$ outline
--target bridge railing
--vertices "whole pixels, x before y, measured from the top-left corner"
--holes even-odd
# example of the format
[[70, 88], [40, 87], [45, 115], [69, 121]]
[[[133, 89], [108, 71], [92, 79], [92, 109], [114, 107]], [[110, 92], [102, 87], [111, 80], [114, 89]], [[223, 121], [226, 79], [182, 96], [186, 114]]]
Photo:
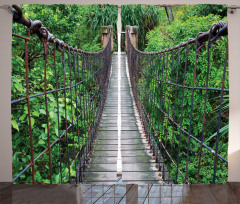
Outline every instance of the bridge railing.
[[[13, 165], [13, 175], [15, 183], [52, 183], [81, 182], [88, 157], [88, 153], [91, 148], [95, 133], [104, 104], [108, 85], [111, 65], [111, 35], [112, 29], [110, 25], [107, 29], [108, 34], [105, 48], [98, 52], [88, 52], [75, 48], [56, 38], [46, 28], [42, 27], [41, 22], [37, 20], [33, 21], [22, 16], [22, 8], [14, 4], [13, 17], [13, 21], [22, 24], [27, 27], [26, 37], [21, 35], [13, 34], [13, 49], [22, 49], [13, 53], [12, 81], [12, 99], [11, 103], [12, 111], [12, 117]], [[40, 40], [32, 40], [34, 36], [38, 36]], [[40, 53], [35, 53], [36, 48], [40, 49]], [[33, 60], [31, 56], [37, 56], [37, 60]], [[26, 79], [19, 80], [24, 74]]]
[[[227, 40], [222, 37], [227, 35], [227, 22], [214, 23], [208, 32], [198, 34], [195, 38], [176, 46], [172, 47], [156, 52], [143, 52], [137, 49], [136, 36], [134, 30], [131, 26], [126, 26], [126, 47], [130, 79], [133, 93], [140, 115], [143, 126], [160, 171], [162, 172], [163, 180], [176, 183], [223, 183], [227, 182], [227, 171], [228, 115], [229, 90], [228, 75], [228, 44]], [[218, 42], [218, 38], [223, 40]]]

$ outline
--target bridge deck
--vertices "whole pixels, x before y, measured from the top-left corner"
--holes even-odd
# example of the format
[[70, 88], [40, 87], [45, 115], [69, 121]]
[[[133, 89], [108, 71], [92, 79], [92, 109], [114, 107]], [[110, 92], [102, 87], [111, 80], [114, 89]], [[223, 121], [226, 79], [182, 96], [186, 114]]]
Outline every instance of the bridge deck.
[[112, 60], [112, 73], [106, 101], [103, 114], [97, 134], [92, 153], [90, 156], [91, 159], [88, 165], [89, 167], [86, 171], [86, 175], [84, 179], [84, 183], [135, 183], [139, 184], [144, 183], [159, 183], [160, 178], [157, 170], [151, 160], [152, 159], [147, 142], [144, 138], [139, 129], [137, 113], [134, 108], [133, 98], [132, 98], [126, 66], [126, 55], [122, 54], [120, 57], [114, 53]]

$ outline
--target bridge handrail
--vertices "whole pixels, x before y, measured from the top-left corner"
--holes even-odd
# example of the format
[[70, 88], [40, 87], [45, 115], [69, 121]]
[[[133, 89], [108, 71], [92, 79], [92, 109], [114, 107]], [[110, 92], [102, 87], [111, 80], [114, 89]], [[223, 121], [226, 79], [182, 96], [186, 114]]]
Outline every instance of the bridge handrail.
[[[170, 162], [176, 167], [176, 176], [175, 183], [178, 179], [178, 173], [180, 173], [186, 183], [189, 183], [187, 176], [187, 164], [185, 175], [179, 167], [179, 157], [180, 151], [178, 154], [177, 162], [174, 162], [172, 156], [172, 149], [168, 151], [166, 145], [167, 137], [162, 139], [162, 133], [167, 135], [165, 131], [168, 129], [168, 123], [173, 125], [173, 133], [175, 128], [180, 131], [179, 136], [180, 142], [182, 132], [188, 139], [188, 146], [190, 143], [190, 138], [196, 141], [200, 146], [200, 150], [199, 163], [197, 177], [197, 182], [199, 182], [199, 174], [202, 155], [203, 153], [202, 148], [206, 148], [215, 158], [214, 164], [213, 183], [215, 182], [217, 165], [216, 164], [217, 158], [220, 158], [223, 162], [228, 163], [228, 160], [218, 153], [218, 140], [220, 133], [220, 119], [223, 96], [223, 92], [229, 92], [229, 89], [224, 88], [225, 75], [227, 63], [228, 51], [228, 46], [226, 46], [226, 51], [224, 61], [224, 67], [222, 84], [222, 88], [210, 88], [208, 85], [208, 74], [206, 81], [206, 87], [195, 87], [196, 70], [199, 51], [206, 45], [205, 42], [208, 42], [208, 62], [207, 69], [209, 74], [209, 55], [211, 44], [215, 44], [218, 45], [218, 38], [223, 40], [223, 36], [228, 35], [228, 22], [220, 22], [212, 24], [209, 31], [205, 32], [199, 32], [196, 38], [191, 38], [186, 42], [181, 43], [178, 45], [154, 52], [145, 52], [138, 50], [135, 40], [136, 36], [132, 38], [133, 31], [130, 26], [126, 26], [126, 48], [131, 85], [133, 90], [133, 93], [145, 132], [151, 144], [151, 149], [153, 150], [156, 160], [160, 162], [161, 159], [158, 154], [158, 148], [163, 148], [164, 156], [163, 163], [165, 160], [165, 154], [169, 157]], [[204, 127], [201, 133], [201, 138], [199, 139], [191, 133], [192, 108], [194, 95], [193, 94], [195, 89], [201, 89], [206, 91], [204, 109], [204, 115], [206, 111], [207, 91], [221, 91], [219, 114], [217, 125], [218, 125], [216, 147], [212, 148], [205, 143], [204, 142]], [[190, 129], [186, 131], [182, 125], [182, 109], [181, 112], [181, 118], [179, 122], [176, 121], [175, 115], [177, 87], [182, 88], [183, 92], [181, 102], [183, 107], [184, 92], [184, 88], [192, 88], [190, 124]], [[185, 76], [189, 50], [195, 45], [196, 47], [195, 54], [196, 56], [194, 68], [194, 73], [193, 86], [189, 86], [185, 85]], [[162, 129], [165, 128], [164, 133], [157, 128], [158, 132], [155, 129], [153, 121], [157, 119], [151, 119], [150, 117], [152, 113], [147, 112], [145, 105], [146, 104], [148, 109], [152, 107], [160, 112], [159, 118], [167, 118], [167, 125], [162, 124]], [[178, 66], [180, 66], [180, 52], [186, 48], [186, 56], [184, 68], [183, 85], [177, 84], [178, 70]], [[147, 77], [151, 78], [148, 85], [154, 87], [161, 85], [160, 91], [160, 95], [157, 93], [158, 97], [162, 94], [164, 96], [164, 100], [156, 98], [155, 88], [149, 92], [145, 89], [143, 84]], [[171, 91], [173, 99], [175, 91], [175, 102], [171, 101], [172, 106], [174, 105], [173, 113], [169, 114], [170, 100], [170, 93], [165, 93]], [[173, 69], [176, 73], [176, 83], [171, 82]], [[163, 71], [160, 70], [166, 69], [166, 80], [163, 79]], [[174, 63], [175, 59], [177, 63], [177, 68], [174, 70]], [[203, 115], [203, 128], [206, 120]], [[149, 67], [153, 73], [149, 73], [147, 69]], [[162, 83], [165, 84], [165, 91], [162, 88]], [[159, 74], [162, 71], [162, 77], [160, 80]], [[166, 89], [166, 83], [171, 90]], [[165, 96], [168, 97], [168, 102], [165, 101]], [[170, 77], [170, 83], [167, 79], [167, 76]], [[180, 149], [180, 143], [179, 141], [178, 152]], [[194, 45], [188, 47], [188, 45], [194, 43]], [[177, 54], [177, 60], [173, 57]], [[156, 99], [160, 103], [160, 107], [156, 101]], [[156, 139], [156, 135], [160, 135], [158, 139]], [[145, 93], [140, 95], [141, 90]], [[154, 73], [158, 73], [155, 77]], [[144, 76], [144, 80], [140, 78]], [[165, 103], [169, 103], [165, 107]], [[156, 145], [157, 141], [160, 145]], [[188, 150], [188, 158], [189, 156], [189, 148]], [[172, 52], [177, 49], [177, 52]], [[176, 87], [173, 90], [172, 86]], [[165, 55], [166, 61], [164, 58]]]

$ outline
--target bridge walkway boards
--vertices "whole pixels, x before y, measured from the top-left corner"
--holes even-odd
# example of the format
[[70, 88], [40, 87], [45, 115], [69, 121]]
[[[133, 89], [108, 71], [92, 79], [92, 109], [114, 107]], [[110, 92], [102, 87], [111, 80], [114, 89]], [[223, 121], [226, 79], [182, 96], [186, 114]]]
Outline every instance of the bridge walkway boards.
[[159, 173], [155, 167], [154, 163], [151, 161], [152, 157], [146, 140], [144, 138], [139, 130], [139, 128], [130, 88], [129, 81], [126, 69], [126, 55], [122, 53], [119, 57], [117, 54], [113, 54], [112, 63], [112, 72], [106, 101], [102, 117], [98, 131], [97, 130], [96, 140], [93, 145], [93, 149], [90, 157], [90, 161], [83, 180], [85, 184], [94, 183], [98, 184], [105, 183], [103, 184], [130, 183], [141, 184], [145, 183], [150, 184], [159, 183]]

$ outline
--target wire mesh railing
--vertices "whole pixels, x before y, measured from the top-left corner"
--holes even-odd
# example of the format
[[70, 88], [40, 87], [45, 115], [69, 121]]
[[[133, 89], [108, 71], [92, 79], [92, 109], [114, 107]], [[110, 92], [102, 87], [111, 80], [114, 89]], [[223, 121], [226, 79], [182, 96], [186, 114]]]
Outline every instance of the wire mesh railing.
[[[109, 27], [108, 43], [104, 49], [98, 52], [87, 52], [73, 47], [54, 37], [46, 28], [42, 27], [41, 22], [37, 20], [33, 21], [23, 16], [21, 7], [13, 4], [13, 21], [21, 24], [27, 27], [27, 37], [13, 33], [13, 48], [18, 51], [13, 52], [12, 77], [12, 99], [11, 103], [12, 111], [12, 117], [13, 165], [13, 175], [15, 183], [64, 183], [75, 182], [77, 183], [82, 181], [88, 158], [88, 153], [91, 148], [94, 137], [102, 112], [106, 96], [110, 73], [111, 63], [111, 27]], [[40, 53], [34, 53], [35, 47], [39, 47]], [[40, 40], [33, 40], [34, 36], [38, 36]]]
[[[151, 52], [151, 53], [139, 51], [134, 45], [131, 38], [130, 26], [126, 26], [127, 50], [127, 55], [131, 84], [135, 101], [139, 110], [142, 123], [157, 162], [160, 169], [163, 173], [163, 179], [167, 182], [171, 180], [175, 183], [223, 183], [227, 182], [227, 167], [228, 115], [229, 94], [228, 69], [228, 41], [222, 37], [227, 35], [227, 22], [214, 23], [208, 32], [198, 34], [197, 37], [179, 45], [157, 52]], [[218, 39], [223, 40], [218, 43]]]

